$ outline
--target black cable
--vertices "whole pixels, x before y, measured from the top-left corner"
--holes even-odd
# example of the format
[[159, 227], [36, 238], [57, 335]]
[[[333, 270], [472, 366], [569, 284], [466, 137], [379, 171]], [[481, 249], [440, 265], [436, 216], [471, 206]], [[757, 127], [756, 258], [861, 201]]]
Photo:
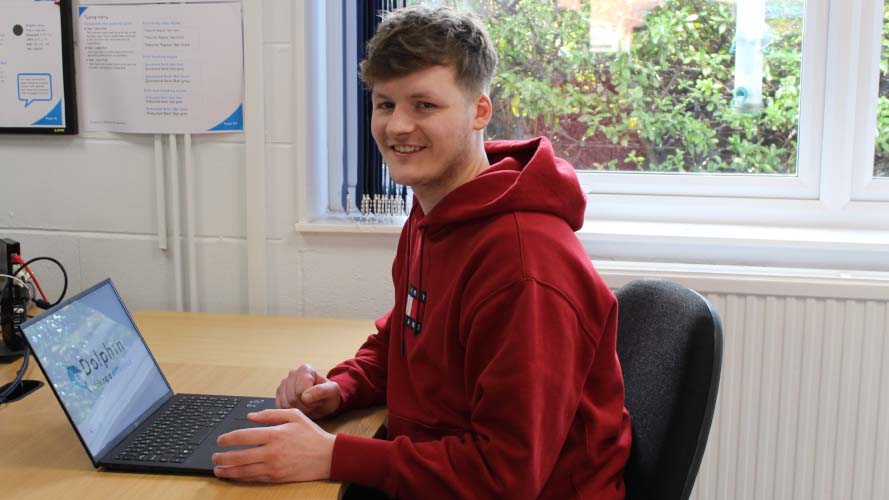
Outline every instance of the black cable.
[[18, 271], [13, 274], [17, 276], [21, 272], [25, 271], [27, 266], [33, 263], [41, 261], [50, 261], [57, 265], [63, 274], [64, 283], [62, 292], [56, 301], [50, 304], [38, 299], [34, 301], [38, 306], [44, 309], [47, 309], [60, 303], [64, 298], [66, 294], [68, 283], [68, 279], [66, 271], [63, 265], [57, 260], [51, 257], [41, 256], [29, 260], [22, 264]]
[[15, 378], [0, 395], [0, 404], [8, 402], [5, 399], [18, 388], [28, 368], [29, 362], [30, 349], [26, 346], [24, 350], [22, 365]]

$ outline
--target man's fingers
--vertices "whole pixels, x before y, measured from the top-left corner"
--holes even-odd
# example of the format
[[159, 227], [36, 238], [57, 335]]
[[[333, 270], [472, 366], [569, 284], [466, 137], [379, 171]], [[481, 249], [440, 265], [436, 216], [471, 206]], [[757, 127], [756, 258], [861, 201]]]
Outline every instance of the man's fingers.
[[312, 369], [313, 379], [313, 385], [318, 385], [323, 383], [327, 381], [327, 378], [316, 370]]
[[286, 379], [284, 379], [279, 386], [276, 391], [276, 407], [280, 409], [288, 409], [294, 407], [286, 396]]
[[310, 388], [303, 392], [301, 398], [303, 403], [310, 405], [331, 397], [335, 395], [337, 390], [335, 382], [327, 381]]
[[218, 466], [214, 467], [214, 474], [220, 478], [230, 479], [239, 481], [258, 482], [267, 482], [271, 481], [271, 477], [268, 471], [268, 465], [260, 463], [232, 466]]
[[308, 389], [301, 394], [301, 400], [304, 404], [308, 405], [312, 405], [320, 399], [323, 398], [323, 394], [320, 389], [316, 386]]
[[298, 375], [292, 371], [285, 380], [284, 384], [283, 397], [287, 403], [287, 407], [292, 407], [299, 400], [295, 397], [299, 394], [297, 391], [297, 379]]
[[[272, 428], [252, 428], [235, 430], [225, 434], [221, 435], [217, 438], [217, 443], [220, 447], [243, 446], [259, 446], [267, 443], [271, 440], [272, 432]], [[268, 411], [279, 411], [284, 412], [292, 410], [265, 410]]]
[[318, 373], [311, 366], [306, 364], [300, 367], [296, 381], [294, 396], [298, 398], [300, 394], [315, 384], [315, 377]]
[[309, 365], [303, 365], [298, 368], [290, 371], [287, 378], [285, 396], [288, 400], [289, 406], [295, 406], [299, 404], [302, 392], [314, 385], [314, 378], [315, 370]]
[[245, 465], [263, 462], [264, 450], [260, 448], [251, 448], [217, 453], [214, 453], [211, 458], [214, 465], [221, 466], [226, 466]]
[[250, 421], [257, 423], [269, 425], [278, 425], [297, 421], [303, 419], [303, 413], [296, 409], [268, 409], [255, 413], [248, 413], [247, 416]]

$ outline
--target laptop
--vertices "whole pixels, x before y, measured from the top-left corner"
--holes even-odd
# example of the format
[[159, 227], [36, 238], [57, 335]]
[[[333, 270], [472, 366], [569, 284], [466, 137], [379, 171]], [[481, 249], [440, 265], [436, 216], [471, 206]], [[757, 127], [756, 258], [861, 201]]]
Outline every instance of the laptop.
[[95, 467], [110, 470], [118, 470], [212, 475], [211, 455], [219, 449], [215, 442], [218, 436], [231, 430], [260, 426], [247, 420], [247, 413], [275, 407], [275, 398], [188, 394], [174, 394], [110, 279], [106, 279], [23, 324], [22, 329], [28, 345]]

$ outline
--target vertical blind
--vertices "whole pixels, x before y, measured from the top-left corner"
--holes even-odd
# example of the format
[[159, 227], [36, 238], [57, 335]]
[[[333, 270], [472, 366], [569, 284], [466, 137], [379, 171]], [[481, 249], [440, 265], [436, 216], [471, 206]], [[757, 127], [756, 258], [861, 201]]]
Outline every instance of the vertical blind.
[[[373, 200], [395, 197], [404, 202], [406, 195], [406, 188], [395, 184], [388, 175], [388, 170], [371, 135], [372, 102], [370, 93], [359, 80], [357, 87], [357, 142], [356, 147], [358, 164], [357, 169], [356, 199], [351, 202], [363, 212], [362, 201], [367, 196], [372, 201], [364, 208], [379, 213], [385, 206], [388, 213], [392, 211], [391, 204], [378, 203], [374, 204]], [[406, 0], [372, 0], [368, 1], [356, 0], [357, 26], [356, 46], [358, 62], [364, 60], [366, 53], [366, 44], [376, 32], [384, 13], [406, 5]], [[346, 199], [345, 193], [347, 188], [344, 181], [343, 205], [345, 209]], [[346, 75], [353, 75], [358, 78], [357, 71], [345, 71]]]

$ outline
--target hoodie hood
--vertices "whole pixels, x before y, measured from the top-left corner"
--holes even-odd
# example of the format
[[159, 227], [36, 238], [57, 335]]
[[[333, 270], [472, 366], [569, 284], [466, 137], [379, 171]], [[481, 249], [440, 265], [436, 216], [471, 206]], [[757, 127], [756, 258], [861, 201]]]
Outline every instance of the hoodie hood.
[[565, 220], [575, 232], [583, 225], [586, 200], [573, 167], [566, 161], [555, 156], [552, 146], [547, 138], [539, 137], [530, 140], [514, 141], [490, 141], [485, 143], [485, 149], [491, 166], [472, 180], [460, 186], [443, 198], [419, 223], [420, 227], [433, 227], [480, 218], [507, 212], [539, 212], [552, 214]]

